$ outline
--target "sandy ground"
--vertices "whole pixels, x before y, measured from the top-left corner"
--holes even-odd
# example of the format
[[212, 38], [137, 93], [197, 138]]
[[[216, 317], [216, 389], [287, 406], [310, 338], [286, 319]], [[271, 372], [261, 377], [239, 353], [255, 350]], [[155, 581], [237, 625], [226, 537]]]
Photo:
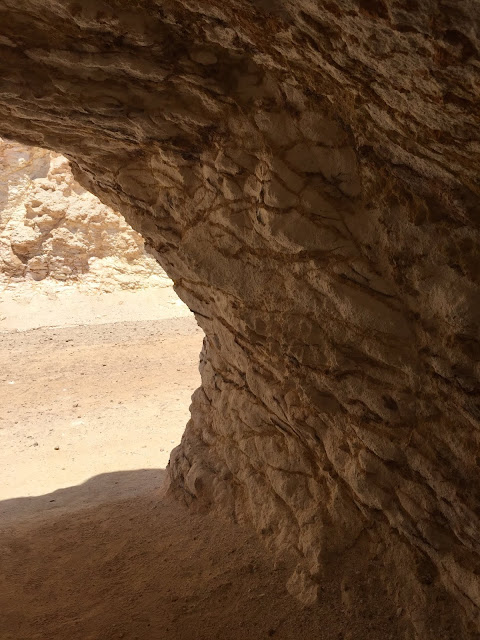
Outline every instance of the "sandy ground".
[[[100, 294], [70, 286], [40, 282], [42, 283], [27, 283], [23, 286], [0, 289], [0, 332], [9, 331], [20, 331], [49, 326], [80, 326], [96, 324], [108, 324], [124, 321], [149, 321], [182, 317], [189, 317], [194, 322], [191, 312], [178, 298], [171, 287], [156, 287], [136, 291], [120, 290], [110, 293]], [[41, 285], [37, 289], [34, 284]]]
[[69, 292], [68, 296], [3, 296], [0, 311], [0, 532], [0, 640], [259, 640], [274, 637], [286, 640], [391, 640], [410, 637], [398, 624], [394, 607], [378, 577], [381, 567], [361, 557], [336, 559], [325, 565], [318, 605], [306, 609], [287, 593], [285, 586], [291, 571], [287, 561], [268, 556], [257, 536], [235, 524], [218, 519], [214, 513], [197, 513], [165, 494], [165, 469], [171, 448], [178, 444], [186, 422], [190, 395], [199, 383], [197, 364], [202, 336], [187, 309], [177, 303], [172, 291], [109, 294], [102, 299]]
[[[0, 548], [2, 567], [0, 573], [0, 639], [6, 640], [264, 640], [271, 637], [288, 640], [411, 640], [411, 636], [400, 630], [373, 568], [345, 557], [345, 567], [331, 565], [321, 589], [321, 601], [313, 607], [305, 608], [287, 593], [284, 586], [290, 570], [283, 562], [274, 565], [257, 538], [237, 525], [217, 520], [210, 514], [198, 514], [144, 486], [161, 483], [162, 471], [132, 471], [126, 484], [138, 484], [138, 495], [81, 509], [76, 503], [77, 488], [67, 489], [63, 501], [71, 501], [69, 509], [0, 529]], [[97, 481], [95, 477], [88, 482], [93, 490]], [[59, 491], [48, 497], [58, 500]]]
[[2, 331], [0, 337], [0, 499], [41, 494], [80, 483], [97, 474], [139, 468], [165, 468], [171, 449], [178, 444], [189, 416], [190, 397], [200, 381], [197, 364], [203, 336], [192, 315], [171, 290], [157, 289], [135, 293], [127, 292], [97, 296], [69, 293], [51, 300], [43, 296], [31, 299], [3, 300], [0, 309], [4, 325], [20, 324], [22, 331]]

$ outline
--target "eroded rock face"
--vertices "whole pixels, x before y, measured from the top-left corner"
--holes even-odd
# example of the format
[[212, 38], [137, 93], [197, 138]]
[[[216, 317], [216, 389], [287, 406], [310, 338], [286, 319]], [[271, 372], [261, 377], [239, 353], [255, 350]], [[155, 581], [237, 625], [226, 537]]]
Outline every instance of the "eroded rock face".
[[105, 205], [75, 181], [66, 158], [47, 150], [0, 140], [0, 286], [15, 286], [30, 281], [45, 281], [48, 285], [57, 282], [78, 284], [89, 289], [108, 291], [118, 288], [135, 289], [152, 286], [168, 286], [170, 281], [155, 260], [145, 252], [143, 238], [128, 225], [122, 216]]
[[275, 0], [196, 0], [123, 2], [4, 0], [0, 12], [0, 134], [67, 153], [82, 184], [122, 213], [145, 238], [206, 333], [201, 361], [202, 386], [193, 397], [192, 416], [181, 445], [172, 455], [170, 470], [173, 489], [254, 523], [267, 542], [293, 555], [298, 567], [289, 588], [308, 602], [316, 597], [316, 578], [327, 560], [355, 545], [384, 562], [389, 591], [409, 619], [414, 638], [477, 637], [480, 605], [479, 294], [479, 86], [478, 34], [480, 6], [473, 1], [407, 0]]

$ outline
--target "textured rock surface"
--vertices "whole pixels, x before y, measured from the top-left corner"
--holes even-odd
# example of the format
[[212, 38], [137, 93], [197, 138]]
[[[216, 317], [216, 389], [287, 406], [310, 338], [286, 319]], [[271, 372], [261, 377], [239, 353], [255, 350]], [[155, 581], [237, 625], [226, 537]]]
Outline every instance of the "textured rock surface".
[[0, 140], [0, 284], [7, 286], [27, 280], [71, 282], [79, 283], [84, 287], [107, 291], [117, 288], [139, 288], [149, 286], [167, 285], [169, 280], [156, 261], [145, 252], [143, 238], [131, 229], [122, 216], [103, 204], [74, 180], [67, 160], [62, 156], [42, 149]]
[[479, 300], [479, 39], [480, 5], [472, 0], [271, 0], [155, 0], [121, 1], [3, 0], [0, 10], [0, 134], [67, 153], [82, 184], [124, 214], [150, 245], [205, 331], [201, 387], [194, 396], [191, 419], [180, 448], [173, 452], [170, 471], [175, 489], [252, 521], [267, 541], [297, 557], [298, 567], [289, 587], [307, 601], [316, 597], [316, 580], [327, 559], [357, 544], [362, 552], [383, 557], [390, 593], [411, 623], [411, 636], [419, 639], [477, 637], [480, 601]]

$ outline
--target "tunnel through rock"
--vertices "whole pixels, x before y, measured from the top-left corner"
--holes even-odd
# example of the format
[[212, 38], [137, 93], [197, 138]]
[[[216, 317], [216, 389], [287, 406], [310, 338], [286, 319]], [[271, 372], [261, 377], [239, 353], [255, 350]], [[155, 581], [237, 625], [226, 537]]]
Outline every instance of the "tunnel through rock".
[[67, 153], [79, 182], [122, 213], [143, 236], [205, 331], [201, 388], [195, 393], [190, 421], [180, 447], [171, 454], [171, 490], [254, 524], [267, 543], [295, 557], [298, 567], [289, 588], [306, 602], [314, 601], [324, 561], [359, 543], [364, 553], [381, 554], [392, 595], [410, 619], [413, 638], [472, 637], [478, 632], [480, 596], [479, 536], [479, 251], [478, 31], [480, 8], [473, 2], [391, 0], [371, 2], [202, 0], [77, 2], [4, 0], [0, 8], [0, 134]]

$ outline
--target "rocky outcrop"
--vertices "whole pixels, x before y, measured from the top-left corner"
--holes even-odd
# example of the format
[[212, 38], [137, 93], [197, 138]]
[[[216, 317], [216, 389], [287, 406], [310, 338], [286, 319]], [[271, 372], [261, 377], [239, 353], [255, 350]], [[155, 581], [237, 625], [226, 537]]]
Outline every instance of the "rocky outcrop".
[[207, 334], [201, 359], [202, 385], [193, 398], [191, 420], [169, 466], [173, 488], [196, 502], [206, 502], [253, 523], [269, 544], [291, 554], [298, 566], [289, 587], [306, 601], [314, 601], [318, 576], [335, 555], [356, 546], [384, 563], [387, 589], [411, 624], [411, 636], [420, 639], [478, 637], [480, 597], [479, 246], [479, 5], [469, 0], [315, 0], [168, 0], [110, 1], [4, 0], [0, 12], [0, 134], [66, 153], [80, 182], [122, 213], [143, 236]]
[[168, 278], [155, 260], [145, 252], [143, 238], [131, 229], [122, 216], [105, 205], [74, 181], [67, 158], [44, 149], [31, 147], [0, 140], [0, 284], [11, 287], [29, 280], [80, 284], [93, 290], [110, 291], [116, 288], [132, 289], [170, 284]]

